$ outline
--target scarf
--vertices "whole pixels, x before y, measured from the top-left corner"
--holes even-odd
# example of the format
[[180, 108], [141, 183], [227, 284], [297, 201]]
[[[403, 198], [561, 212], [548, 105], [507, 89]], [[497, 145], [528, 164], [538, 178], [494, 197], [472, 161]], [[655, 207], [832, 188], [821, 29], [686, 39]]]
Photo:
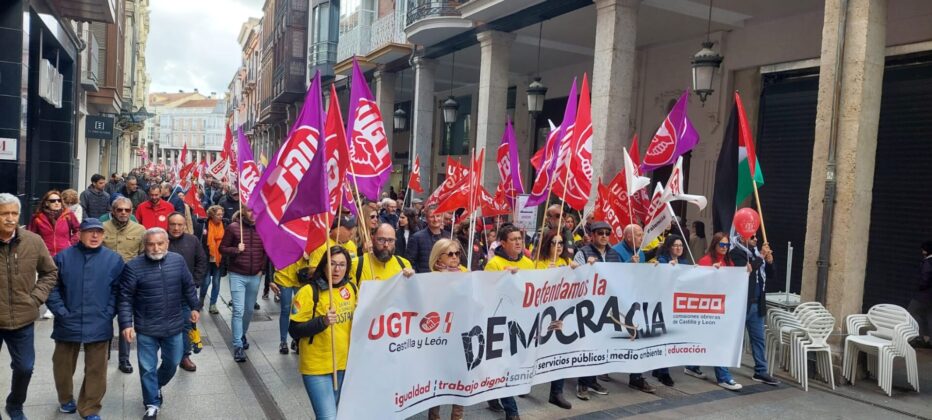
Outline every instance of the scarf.
[[214, 263], [218, 266], [220, 266], [222, 256], [219, 250], [219, 246], [224, 235], [224, 227], [222, 222], [215, 222], [212, 220], [208, 220], [207, 238], [207, 242], [210, 256], [213, 258]]
[[[749, 262], [755, 258], [763, 258], [756, 247], [750, 249], [744, 245], [740, 241], [738, 236], [733, 237], [731, 242], [734, 247], [743, 251], [748, 257]], [[765, 290], [766, 282], [766, 275], [765, 270], [762, 269], [763, 265], [757, 270], [757, 272], [761, 283], [760, 288], [761, 291]], [[765, 260], [762, 264], [767, 264]]]
[[58, 218], [63, 214], [63, 210], [54, 211], [46, 208], [47, 209], [43, 209], [43, 213], [47, 216], [50, 221], [53, 228]]

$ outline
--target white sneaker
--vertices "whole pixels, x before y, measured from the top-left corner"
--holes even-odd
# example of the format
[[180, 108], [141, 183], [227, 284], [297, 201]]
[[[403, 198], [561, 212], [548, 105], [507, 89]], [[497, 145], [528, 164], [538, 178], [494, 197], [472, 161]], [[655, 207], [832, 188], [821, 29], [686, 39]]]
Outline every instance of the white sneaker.
[[154, 405], [149, 405], [144, 415], [143, 420], [153, 420], [157, 419], [158, 411], [159, 413], [159, 407]]
[[726, 382], [719, 382], [718, 385], [723, 388], [734, 391], [737, 391], [743, 388], [743, 386], [732, 379]]
[[43, 319], [52, 319], [54, 316], [50, 310], [48, 309], [46, 309], [46, 310], [42, 316]]

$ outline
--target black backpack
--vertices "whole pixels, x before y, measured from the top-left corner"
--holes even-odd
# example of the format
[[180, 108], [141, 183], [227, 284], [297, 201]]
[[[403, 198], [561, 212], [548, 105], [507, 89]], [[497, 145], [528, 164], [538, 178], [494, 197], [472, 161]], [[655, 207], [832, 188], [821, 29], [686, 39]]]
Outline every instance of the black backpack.
[[[361, 254], [359, 257], [358, 262], [356, 269], [355, 277], [357, 284], [360, 283], [360, 279], [362, 274], [363, 267], [365, 254]], [[398, 263], [402, 268], [402, 269], [407, 268], [412, 268], [406, 266], [403, 259], [399, 256], [395, 255], [394, 257]]]

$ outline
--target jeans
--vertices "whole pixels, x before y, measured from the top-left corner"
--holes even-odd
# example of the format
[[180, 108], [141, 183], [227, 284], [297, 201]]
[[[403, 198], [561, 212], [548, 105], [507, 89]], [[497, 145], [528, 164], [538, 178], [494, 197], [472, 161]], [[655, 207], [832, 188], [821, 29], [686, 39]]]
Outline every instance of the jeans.
[[758, 303], [752, 303], [748, 311], [746, 318], [746, 327], [750, 340], [753, 358], [755, 363], [755, 374], [766, 374], [768, 370], [765, 349], [764, 318], [758, 314]]
[[208, 272], [206, 277], [202, 283], [200, 290], [200, 299], [203, 305], [207, 307], [205, 300], [207, 292], [209, 286], [211, 290], [209, 305], [215, 305], [219, 297], [220, 288], [221, 272], [220, 267], [213, 263], [208, 263]]
[[233, 306], [231, 324], [231, 328], [233, 336], [233, 344], [234, 348], [243, 347], [242, 338], [248, 330], [253, 313], [256, 301], [260, 279], [258, 275], [248, 276], [229, 272], [232, 306]]
[[27, 392], [33, 371], [35, 359], [34, 338], [34, 323], [14, 330], [0, 330], [0, 347], [5, 343], [10, 354], [12, 371], [11, 386], [11, 391], [6, 400], [6, 407], [11, 410], [22, 410], [27, 396]]
[[[174, 376], [182, 358], [182, 333], [167, 337], [154, 337], [136, 333], [138, 365], [142, 389], [143, 403], [147, 406], [152, 405], [160, 407], [162, 402], [160, 396], [160, 391]], [[161, 352], [161, 365], [156, 369], [159, 349]]]
[[288, 335], [288, 333], [290, 318], [291, 305], [293, 297], [297, 290], [297, 288], [286, 287], [280, 286], [280, 305], [281, 309], [279, 322], [280, 332], [280, 342], [286, 342]]
[[514, 397], [506, 397], [499, 400], [507, 416], [518, 416], [519, 414], [518, 408]]
[[[317, 420], [331, 420], [336, 418], [338, 404], [340, 395], [339, 390], [334, 390], [332, 373], [323, 375], [302, 375], [303, 382]], [[342, 389], [342, 384], [344, 375], [344, 371], [338, 371], [338, 377], [339, 389]]]
[[[733, 378], [728, 368], [726, 367], [714, 367], [715, 374], [717, 383], [730, 382]], [[687, 369], [694, 370], [698, 370], [701, 368], [698, 366], [686, 366]]]
[[189, 333], [195, 325], [188, 320], [191, 315], [191, 309], [186, 303], [182, 303], [182, 319], [184, 319], [184, 328], [182, 334], [183, 346], [182, 344], [183, 352], [183, 357], [187, 357], [191, 355], [192, 351], [192, 344], [188, 333]]

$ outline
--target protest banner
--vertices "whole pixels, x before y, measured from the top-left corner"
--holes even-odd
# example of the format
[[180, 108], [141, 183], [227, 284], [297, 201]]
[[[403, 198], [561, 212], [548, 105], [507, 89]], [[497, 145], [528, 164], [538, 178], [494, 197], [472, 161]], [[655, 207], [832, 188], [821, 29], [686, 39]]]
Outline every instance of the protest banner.
[[350, 350], [338, 412], [338, 419], [410, 417], [431, 407], [446, 404], [470, 405], [491, 399], [528, 393], [531, 386], [562, 378], [589, 376], [612, 372], [644, 372], [656, 368], [685, 365], [738, 366], [740, 359], [746, 309], [747, 277], [746, 269], [640, 264], [599, 263], [572, 269], [567, 267], [516, 272], [429, 273], [379, 282], [363, 282], [353, 322]]

